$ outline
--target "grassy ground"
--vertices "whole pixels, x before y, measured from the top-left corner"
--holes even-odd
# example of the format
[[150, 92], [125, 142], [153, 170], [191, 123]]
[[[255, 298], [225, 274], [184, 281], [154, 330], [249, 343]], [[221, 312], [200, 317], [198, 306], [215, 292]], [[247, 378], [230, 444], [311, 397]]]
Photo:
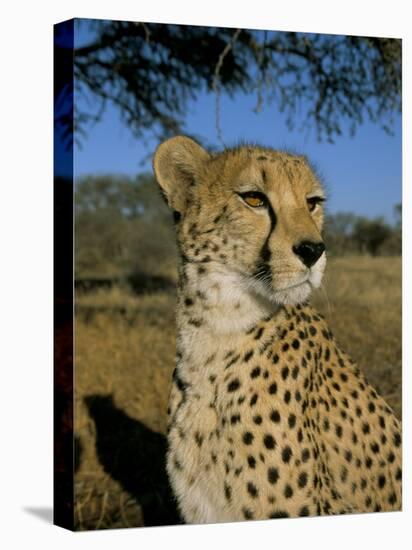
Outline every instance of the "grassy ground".
[[[158, 292], [139, 296], [125, 288], [118, 287], [76, 295], [75, 362], [76, 390], [75, 425], [78, 464], [75, 476], [76, 507], [76, 524], [78, 529], [91, 529], [139, 526], [149, 522], [142, 517], [165, 521], [160, 512], [164, 478], [153, 487], [151, 473], [161, 468], [162, 438], [157, 433], [164, 433], [168, 393], [174, 361], [175, 339], [174, 312], [175, 298], [173, 292]], [[356, 360], [371, 382], [401, 417], [401, 258], [361, 258], [330, 259], [324, 286], [313, 298], [313, 303], [326, 316], [338, 342]]]

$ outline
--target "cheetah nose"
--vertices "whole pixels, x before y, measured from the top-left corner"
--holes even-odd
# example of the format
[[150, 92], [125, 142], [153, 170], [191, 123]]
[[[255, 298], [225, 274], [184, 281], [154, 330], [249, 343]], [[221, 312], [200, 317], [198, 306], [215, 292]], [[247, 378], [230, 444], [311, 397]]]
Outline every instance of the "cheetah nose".
[[293, 252], [298, 256], [305, 265], [309, 268], [314, 265], [325, 250], [325, 246], [323, 242], [319, 242], [317, 243], [309, 241], [303, 241], [300, 243], [292, 247]]

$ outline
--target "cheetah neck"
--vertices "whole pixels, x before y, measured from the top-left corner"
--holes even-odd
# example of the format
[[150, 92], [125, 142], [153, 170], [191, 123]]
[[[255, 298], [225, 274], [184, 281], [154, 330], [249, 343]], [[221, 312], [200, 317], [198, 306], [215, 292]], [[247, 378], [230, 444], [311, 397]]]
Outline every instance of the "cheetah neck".
[[248, 288], [240, 274], [229, 270], [223, 266], [217, 265], [212, 268], [209, 263], [207, 266], [197, 263], [187, 263], [181, 266], [177, 316], [178, 327], [180, 332], [190, 330], [197, 332], [202, 331], [207, 332], [215, 337], [240, 335], [263, 319], [274, 316], [280, 310], [279, 306], [258, 295]]

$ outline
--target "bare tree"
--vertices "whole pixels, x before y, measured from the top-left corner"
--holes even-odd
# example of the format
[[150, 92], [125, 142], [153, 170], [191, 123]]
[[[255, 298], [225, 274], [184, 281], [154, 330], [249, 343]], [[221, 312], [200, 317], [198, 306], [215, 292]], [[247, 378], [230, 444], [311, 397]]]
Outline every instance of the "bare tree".
[[[326, 139], [330, 141], [342, 132], [342, 121], [347, 119], [352, 134], [365, 117], [378, 123], [390, 133], [394, 114], [401, 111], [401, 41], [397, 39], [264, 31], [210, 27], [98, 20], [89, 22], [90, 42], [76, 49], [74, 57], [74, 71], [78, 93], [90, 97], [95, 107], [74, 113], [77, 132], [84, 132], [91, 121], [100, 120], [108, 102], [118, 107], [125, 122], [138, 137], [149, 130], [160, 138], [180, 132], [184, 126], [185, 113], [189, 100], [194, 99], [203, 91], [215, 92], [217, 99], [217, 118], [219, 115], [219, 96], [223, 91], [231, 96], [240, 91], [256, 95], [256, 112], [265, 104], [274, 104], [286, 114], [289, 127], [294, 126], [298, 109], [304, 114], [304, 126], [316, 129], [318, 140]], [[219, 120], [217, 120], [217, 132], [219, 137]]]

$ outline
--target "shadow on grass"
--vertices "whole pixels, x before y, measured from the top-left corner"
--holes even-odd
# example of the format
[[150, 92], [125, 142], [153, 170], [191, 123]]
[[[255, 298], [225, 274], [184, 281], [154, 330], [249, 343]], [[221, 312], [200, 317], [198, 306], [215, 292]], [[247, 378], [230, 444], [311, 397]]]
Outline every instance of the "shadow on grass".
[[126, 285], [137, 295], [156, 292], [171, 292], [176, 288], [176, 284], [172, 279], [162, 276], [149, 274], [142, 272], [136, 272], [124, 277], [102, 277], [80, 278], [76, 278], [75, 283], [75, 290], [81, 292], [86, 293], [102, 289], [108, 290], [118, 285]]
[[130, 417], [120, 409], [116, 407], [111, 396], [93, 395], [85, 397], [85, 403], [96, 427], [96, 447], [98, 459], [106, 472], [124, 488], [138, 503], [142, 509], [145, 526], [171, 525], [183, 523], [179, 515], [174, 497], [171, 491], [165, 467], [167, 446], [165, 436], [150, 429], [141, 422]]

